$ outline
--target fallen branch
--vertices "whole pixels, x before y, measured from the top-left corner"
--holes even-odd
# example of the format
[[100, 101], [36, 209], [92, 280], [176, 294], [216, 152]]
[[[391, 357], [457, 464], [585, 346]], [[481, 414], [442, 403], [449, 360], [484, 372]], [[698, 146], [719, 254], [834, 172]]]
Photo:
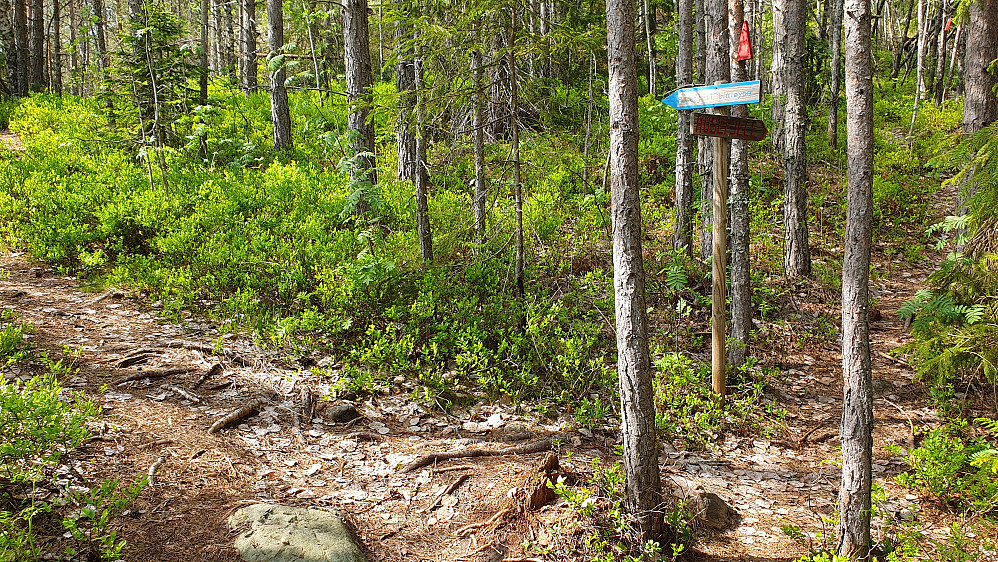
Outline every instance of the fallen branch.
[[548, 439], [543, 439], [531, 443], [497, 450], [483, 449], [474, 449], [430, 454], [415, 460], [403, 469], [403, 473], [409, 473], [426, 466], [448, 460], [462, 458], [470, 458], [492, 456], [504, 456], [537, 453], [552, 449], [552, 441]]
[[182, 369], [173, 369], [158, 371], [142, 371], [131, 374], [120, 379], [115, 384], [118, 386], [128, 382], [139, 380], [165, 378], [175, 375], [186, 374], [189, 370], [181, 368]]
[[205, 382], [209, 379], [217, 376], [223, 374], [223, 368], [220, 363], [215, 363], [209, 370], [196, 381], [192, 387], [192, 389], [197, 389]]
[[119, 368], [125, 368], [147, 362], [152, 357], [161, 353], [155, 350], [143, 349], [134, 352], [118, 361], [116, 365]]
[[428, 513], [437, 507], [440, 503], [443, 497], [452, 493], [464, 482], [471, 476], [468, 474], [462, 474], [442, 492], [438, 494], [432, 504], [424, 510], [424, 513]]
[[149, 487], [155, 487], [155, 475], [158, 470], [165, 460], [165, 457], [159, 456], [153, 464], [149, 467], [148, 472], [148, 483]]
[[468, 524], [456, 530], [455, 534], [460, 537], [466, 536], [470, 531], [484, 527], [487, 527], [497, 522], [498, 520], [512, 511], [512, 506], [508, 506], [499, 511], [488, 520], [481, 522]]
[[266, 403], [264, 399], [260, 398], [255, 398], [242, 407], [226, 415], [218, 420], [209, 428], [208, 433], [213, 434], [230, 425], [254, 414]]
[[184, 397], [188, 400], [195, 403], [200, 403], [201, 401], [200, 397], [195, 394], [189, 392], [177, 386], [167, 384], [162, 387]]

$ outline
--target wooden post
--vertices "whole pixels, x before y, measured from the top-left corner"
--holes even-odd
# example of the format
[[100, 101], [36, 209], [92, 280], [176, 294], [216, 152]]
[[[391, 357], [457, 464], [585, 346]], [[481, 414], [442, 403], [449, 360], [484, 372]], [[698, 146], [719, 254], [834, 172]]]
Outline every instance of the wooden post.
[[[727, 225], [728, 173], [729, 164], [728, 139], [724, 138], [714, 137], [713, 142], [714, 157], [713, 164], [713, 196], [712, 295], [712, 388], [720, 403], [724, 401], [726, 393], [726, 295]], [[714, 114], [728, 115], [728, 107], [714, 107]]]

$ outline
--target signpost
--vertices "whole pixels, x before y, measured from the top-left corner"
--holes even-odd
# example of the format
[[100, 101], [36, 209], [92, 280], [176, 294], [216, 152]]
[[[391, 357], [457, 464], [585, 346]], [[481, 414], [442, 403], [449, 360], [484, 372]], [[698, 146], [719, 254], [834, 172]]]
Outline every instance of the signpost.
[[729, 159], [729, 138], [758, 141], [766, 137], [767, 130], [763, 121], [727, 116], [727, 106], [757, 103], [761, 100], [761, 86], [759, 81], [728, 83], [677, 90], [661, 101], [678, 110], [688, 110], [715, 107], [714, 114], [694, 113], [691, 123], [691, 133], [698, 136], [709, 136], [714, 138], [713, 188], [712, 302], [712, 389], [722, 403], [726, 393], [726, 276], [728, 175]]
[[752, 141], [759, 141], [765, 138], [768, 131], [763, 121], [759, 120], [725, 116], [716, 114], [694, 113], [691, 123], [691, 133], [698, 136], [707, 136], [731, 139], [740, 139]]
[[761, 81], [750, 81], [727, 84], [720, 84], [679, 89], [661, 101], [677, 110], [687, 110], [748, 104], [761, 102]]

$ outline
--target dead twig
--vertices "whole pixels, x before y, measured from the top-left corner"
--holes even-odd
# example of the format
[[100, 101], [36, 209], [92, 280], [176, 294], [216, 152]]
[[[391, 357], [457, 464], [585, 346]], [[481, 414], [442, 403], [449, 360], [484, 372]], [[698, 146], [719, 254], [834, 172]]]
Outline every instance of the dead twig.
[[162, 438], [164, 439], [159, 439], [139, 446], [139, 448], [148, 448], [156, 446], [165, 445], [173, 443], [173, 440], [168, 438]]
[[483, 449], [475, 449], [429, 454], [414, 461], [403, 469], [403, 473], [409, 473], [426, 466], [448, 460], [462, 458], [470, 458], [492, 456], [504, 456], [537, 453], [549, 450], [553, 447], [551, 439], [543, 439], [531, 443], [497, 450]]
[[467, 536], [467, 533], [473, 530], [489, 526], [497, 522], [498, 520], [512, 511], [512, 506], [507, 506], [507, 507], [499, 511], [488, 520], [483, 522], [474, 523], [466, 525], [456, 530], [455, 534], [460, 537]]
[[192, 402], [196, 403], [200, 403], [201, 401], [200, 397], [195, 394], [189, 392], [175, 385], [166, 384], [162, 387], [173, 392], [183, 397]]
[[126, 376], [114, 383], [119, 386], [125, 383], [138, 380], [164, 378], [176, 375], [186, 374], [189, 370], [181, 368], [182, 369], [174, 369], [155, 371], [141, 371]]
[[158, 470], [165, 460], [165, 457], [159, 456], [153, 464], [149, 467], [148, 472], [148, 487], [155, 487], [155, 475]]
[[197, 389], [205, 382], [209, 379], [221, 375], [223, 372], [223, 368], [220, 363], [215, 363], [209, 370], [196, 381], [192, 387], [192, 389]]
[[229, 413], [215, 422], [209, 429], [208, 433], [212, 434], [216, 433], [227, 426], [239, 421], [254, 414], [262, 408], [266, 401], [261, 398], [255, 398], [242, 407]]
[[471, 476], [468, 474], [462, 474], [444, 490], [439, 494], [436, 497], [432, 503], [424, 511], [424, 513], [428, 513], [437, 507], [440, 503], [443, 497], [450, 494], [454, 491]]

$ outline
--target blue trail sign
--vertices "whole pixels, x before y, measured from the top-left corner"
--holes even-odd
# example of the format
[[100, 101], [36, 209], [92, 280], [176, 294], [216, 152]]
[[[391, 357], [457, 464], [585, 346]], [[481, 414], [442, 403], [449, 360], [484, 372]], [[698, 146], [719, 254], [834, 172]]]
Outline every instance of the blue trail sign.
[[661, 101], [678, 110], [688, 110], [723, 106], [740, 105], [761, 102], [761, 81], [748, 81], [735, 83], [679, 89]]

